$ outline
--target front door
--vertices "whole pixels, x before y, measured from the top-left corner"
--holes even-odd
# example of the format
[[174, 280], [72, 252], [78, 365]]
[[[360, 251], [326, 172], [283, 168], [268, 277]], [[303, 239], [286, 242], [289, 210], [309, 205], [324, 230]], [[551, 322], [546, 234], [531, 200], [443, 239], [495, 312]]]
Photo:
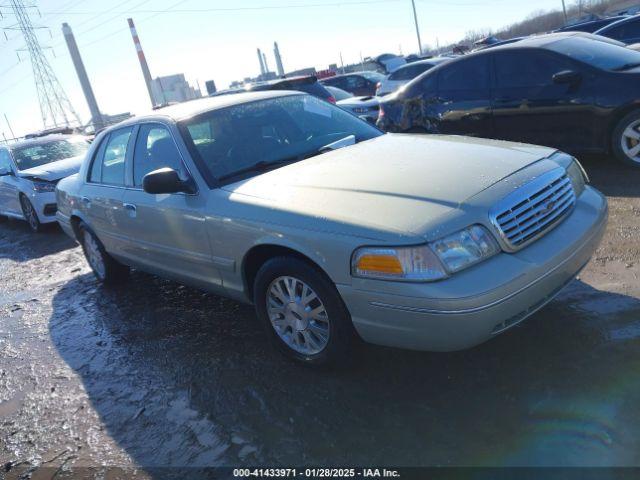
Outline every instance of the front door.
[[0, 212], [10, 215], [14, 215], [17, 216], [22, 215], [19, 199], [19, 195], [17, 186], [18, 180], [15, 176], [15, 169], [13, 168], [10, 156], [6, 149], [0, 149], [0, 169], [11, 174], [0, 176]]
[[[538, 50], [515, 50], [495, 53], [494, 59], [495, 77], [495, 88], [493, 109], [496, 138], [536, 144], [572, 151], [585, 150], [594, 147], [601, 138], [595, 134], [596, 121], [590, 84], [593, 81], [588, 71], [584, 71], [582, 66], [554, 53]], [[573, 72], [580, 77], [578, 81], [567, 83], [554, 83], [554, 75], [561, 72]]]
[[128, 241], [125, 254], [133, 261], [143, 263], [149, 270], [191, 283], [196, 283], [206, 287], [221, 284], [220, 274], [213, 264], [210, 244], [205, 223], [206, 195], [202, 192], [191, 194], [180, 193], [172, 194], [148, 194], [142, 188], [144, 176], [152, 171], [167, 167], [176, 170], [184, 180], [191, 176], [183, 160], [171, 133], [165, 125], [158, 123], [148, 123], [140, 126], [135, 146], [132, 165], [128, 173], [130, 186], [124, 193], [123, 206], [126, 214], [123, 229]]

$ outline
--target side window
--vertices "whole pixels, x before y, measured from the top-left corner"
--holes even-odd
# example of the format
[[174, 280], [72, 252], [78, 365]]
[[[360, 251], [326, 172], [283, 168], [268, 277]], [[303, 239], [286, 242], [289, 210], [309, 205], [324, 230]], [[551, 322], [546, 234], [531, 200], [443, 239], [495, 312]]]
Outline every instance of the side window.
[[530, 52], [517, 52], [501, 52], [495, 56], [496, 86], [504, 88], [511, 88], [534, 87], [545, 86], [553, 84], [552, 78], [554, 74], [564, 70], [572, 69], [572, 65], [552, 55], [534, 51]]
[[464, 58], [451, 63], [440, 70], [439, 77], [439, 90], [442, 92], [466, 90], [481, 90], [488, 89], [489, 83], [489, 67], [487, 55], [481, 55]]
[[101, 173], [101, 183], [110, 185], [123, 186], [125, 182], [125, 161], [129, 140], [132, 132], [132, 128], [126, 128], [111, 133], [107, 142], [102, 160]]
[[352, 89], [365, 87], [367, 82], [363, 77], [357, 76], [348, 76], [350, 77], [346, 77], [347, 83], [348, 88]]
[[389, 78], [391, 80], [411, 80], [432, 67], [429, 65], [413, 65], [406, 67], [402, 68], [391, 74]]
[[96, 152], [92, 161], [91, 168], [89, 176], [89, 182], [94, 183], [101, 183], [101, 174], [102, 160], [104, 156], [105, 147], [108, 142], [108, 136], [103, 138], [99, 147]]
[[609, 38], [611, 38], [617, 40], [621, 40], [625, 37], [626, 33], [626, 25], [621, 25], [616, 27], [615, 27], [608, 30], [605, 35]]
[[429, 73], [424, 76], [420, 78], [417, 82], [419, 82], [417, 86], [417, 92], [421, 94], [427, 94], [435, 95], [437, 92], [437, 75], [434, 73]]
[[137, 138], [134, 153], [133, 173], [134, 175], [134, 185], [138, 187], [142, 186], [142, 182], [145, 175], [157, 169], [168, 167], [184, 174], [184, 170], [180, 155], [173, 139], [169, 131], [163, 126], [156, 124], [141, 125]]
[[0, 149], [0, 169], [5, 170], [10, 170], [12, 169], [11, 164], [11, 162], [8, 151], [4, 149]]

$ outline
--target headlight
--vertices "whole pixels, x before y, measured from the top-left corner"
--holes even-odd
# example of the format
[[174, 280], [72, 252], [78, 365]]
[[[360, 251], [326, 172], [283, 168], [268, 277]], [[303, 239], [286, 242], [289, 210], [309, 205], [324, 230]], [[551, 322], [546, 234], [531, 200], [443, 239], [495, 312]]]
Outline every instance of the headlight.
[[33, 184], [33, 190], [39, 193], [54, 192], [56, 187], [56, 183], [44, 182], [40, 182], [34, 181]]
[[571, 180], [576, 197], [580, 196], [585, 189], [585, 185], [589, 180], [587, 175], [580, 163], [575, 158], [567, 168], [566, 171], [568, 177]]
[[352, 259], [352, 275], [359, 277], [407, 281], [435, 281], [446, 277], [451, 273], [456, 272], [497, 254], [500, 250], [498, 244], [485, 228], [479, 225], [475, 225], [426, 245], [410, 247], [366, 247], [356, 250]]

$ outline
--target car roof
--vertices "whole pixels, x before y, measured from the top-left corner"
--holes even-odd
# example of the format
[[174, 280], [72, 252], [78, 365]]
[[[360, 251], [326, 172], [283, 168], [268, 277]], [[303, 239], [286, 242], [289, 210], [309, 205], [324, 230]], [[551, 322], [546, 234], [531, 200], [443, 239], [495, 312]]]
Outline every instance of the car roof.
[[605, 33], [611, 29], [623, 24], [632, 23], [640, 19], [640, 15], [632, 15], [634, 16], [629, 16], [617, 21], [611, 23], [594, 32], [594, 34], [600, 34], [600, 32]]
[[81, 139], [88, 140], [81, 135], [56, 134], [49, 135], [22, 140], [12, 143], [4, 145], [1, 145], [11, 150], [15, 149], [49, 143], [49, 142], [56, 141], [72, 139]]
[[577, 37], [590, 39], [594, 41], [599, 41], [619, 45], [625, 45], [620, 42], [594, 34], [579, 31], [577, 32], [557, 32], [527, 37], [515, 42], [496, 46], [490, 49], [478, 51], [473, 53], [474, 54], [486, 53], [488, 51], [493, 51], [509, 49], [534, 48], [544, 48], [554, 43], [564, 39]]
[[394, 73], [402, 69], [408, 68], [413, 65], [434, 65], [453, 60], [449, 57], [434, 57], [432, 58], [408, 63], [399, 67], [391, 73]]
[[229, 107], [266, 99], [297, 95], [307, 95], [297, 91], [275, 90], [266, 90], [268, 91], [247, 92], [243, 92], [231, 95], [225, 95], [206, 97], [160, 108], [134, 117], [118, 124], [108, 130], [142, 122], [152, 119], [162, 117], [169, 118], [175, 121], [179, 121], [210, 111]]

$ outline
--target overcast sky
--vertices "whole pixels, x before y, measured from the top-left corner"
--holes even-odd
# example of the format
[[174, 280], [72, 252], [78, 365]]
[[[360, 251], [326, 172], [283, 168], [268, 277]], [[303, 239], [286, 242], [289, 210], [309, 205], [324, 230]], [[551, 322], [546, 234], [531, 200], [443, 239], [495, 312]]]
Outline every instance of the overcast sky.
[[[274, 70], [273, 41], [278, 41], [286, 71], [313, 66], [322, 70], [332, 63], [339, 63], [340, 51], [346, 63], [358, 62], [360, 55], [371, 56], [386, 52], [407, 54], [418, 51], [410, 0], [52, 0], [34, 1], [40, 11], [30, 8], [33, 25], [48, 27], [37, 31], [42, 45], [52, 47], [46, 51], [47, 57], [83, 122], [89, 119], [88, 110], [61, 33], [61, 22], [69, 23], [75, 35], [101, 110], [108, 114], [143, 111], [149, 109], [149, 101], [126, 21], [128, 16], [134, 19], [153, 77], [182, 72], [192, 84], [214, 78], [219, 88], [226, 88], [230, 81], [259, 74], [256, 48], [260, 47], [267, 53], [269, 65]], [[533, 2], [518, 0], [416, 0], [423, 43], [435, 45], [437, 39], [442, 44], [460, 39], [469, 30], [499, 27], [525, 18], [534, 11], [561, 8], [561, 0], [537, 0]], [[3, 114], [7, 115], [16, 135], [43, 128], [28, 53], [15, 51], [24, 48], [24, 41], [18, 31], [6, 30], [9, 41], [0, 36], [0, 132], [10, 136]], [[4, 17], [0, 22], [0, 27], [12, 27], [16, 19], [7, 7], [0, 7]]]

